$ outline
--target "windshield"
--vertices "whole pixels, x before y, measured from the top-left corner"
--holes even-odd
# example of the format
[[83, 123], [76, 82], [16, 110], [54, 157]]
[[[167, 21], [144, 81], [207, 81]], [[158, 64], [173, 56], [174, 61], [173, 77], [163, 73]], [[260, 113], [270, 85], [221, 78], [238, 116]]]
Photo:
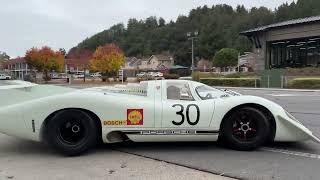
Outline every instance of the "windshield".
[[214, 99], [221, 96], [222, 95], [226, 94], [221, 91], [212, 87], [206, 85], [202, 85], [197, 87], [195, 88], [197, 89], [195, 89], [197, 93], [202, 100], [213, 99]]

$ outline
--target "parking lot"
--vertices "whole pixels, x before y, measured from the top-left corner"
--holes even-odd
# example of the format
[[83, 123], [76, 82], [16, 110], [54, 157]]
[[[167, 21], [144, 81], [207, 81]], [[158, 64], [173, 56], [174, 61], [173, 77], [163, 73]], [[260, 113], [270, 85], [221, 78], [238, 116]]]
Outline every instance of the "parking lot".
[[[320, 165], [320, 145], [310, 141], [301, 143], [275, 143], [251, 152], [242, 152], [225, 149], [221, 147], [216, 143], [125, 143], [110, 145], [103, 145], [83, 156], [72, 158], [61, 157], [45, 145], [22, 140], [6, 136], [7, 135], [0, 135], [0, 178], [12, 179], [10, 178], [23, 179], [27, 177], [30, 179], [41, 179], [47, 175], [51, 176], [54, 179], [86, 179], [90, 178], [94, 179], [113, 178], [124, 179], [127, 177], [134, 179], [139, 179], [139, 175], [148, 178], [148, 173], [155, 175], [151, 178], [165, 179], [169, 177], [165, 174], [173, 175], [177, 178], [191, 179], [197, 177], [197, 179], [205, 179], [218, 178], [212, 174], [243, 179], [319, 179], [320, 173], [317, 169]], [[298, 118], [301, 122], [313, 131], [315, 135], [320, 136], [320, 91], [254, 90], [239, 89], [240, 93], [260, 96], [271, 100], [277, 102]], [[82, 86], [72, 86], [78, 88]]]

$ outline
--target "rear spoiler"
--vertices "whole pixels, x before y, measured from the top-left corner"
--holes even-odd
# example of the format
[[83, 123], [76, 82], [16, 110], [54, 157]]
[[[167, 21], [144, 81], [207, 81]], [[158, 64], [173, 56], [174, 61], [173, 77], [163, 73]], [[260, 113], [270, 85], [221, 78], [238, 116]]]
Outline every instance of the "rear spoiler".
[[5, 85], [0, 85], [0, 90], [14, 89], [18, 89], [32, 87], [38, 85], [36, 84], [25, 81], [15, 80], [9, 80], [7, 81], [2, 81], [5, 82]]

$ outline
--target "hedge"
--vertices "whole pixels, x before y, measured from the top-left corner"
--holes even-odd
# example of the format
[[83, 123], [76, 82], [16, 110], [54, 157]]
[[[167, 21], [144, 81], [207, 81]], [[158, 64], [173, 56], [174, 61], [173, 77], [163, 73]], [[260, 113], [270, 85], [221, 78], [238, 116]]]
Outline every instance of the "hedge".
[[257, 87], [261, 86], [260, 85], [260, 79], [254, 78], [201, 78], [200, 81], [201, 82], [210, 86], [223, 86], [240, 87], [255, 87], [255, 82]]
[[289, 83], [288, 88], [294, 88], [301, 89], [299, 88], [308, 89], [320, 89], [320, 78], [296, 78], [292, 80]]
[[178, 79], [181, 77], [177, 74], [164, 74], [163, 78], [164, 77], [166, 79]]

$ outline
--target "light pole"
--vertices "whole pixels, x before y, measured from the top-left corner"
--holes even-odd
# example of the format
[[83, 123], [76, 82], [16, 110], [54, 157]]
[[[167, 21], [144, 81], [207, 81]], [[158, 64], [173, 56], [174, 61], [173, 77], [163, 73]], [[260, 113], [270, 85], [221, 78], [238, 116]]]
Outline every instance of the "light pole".
[[188, 39], [189, 40], [191, 40], [192, 44], [192, 60], [191, 69], [193, 75], [194, 69], [194, 40], [198, 38], [199, 37], [197, 37], [199, 33], [197, 32], [199, 31], [194, 31], [196, 32], [191, 33], [193, 32], [189, 32], [187, 33]]

